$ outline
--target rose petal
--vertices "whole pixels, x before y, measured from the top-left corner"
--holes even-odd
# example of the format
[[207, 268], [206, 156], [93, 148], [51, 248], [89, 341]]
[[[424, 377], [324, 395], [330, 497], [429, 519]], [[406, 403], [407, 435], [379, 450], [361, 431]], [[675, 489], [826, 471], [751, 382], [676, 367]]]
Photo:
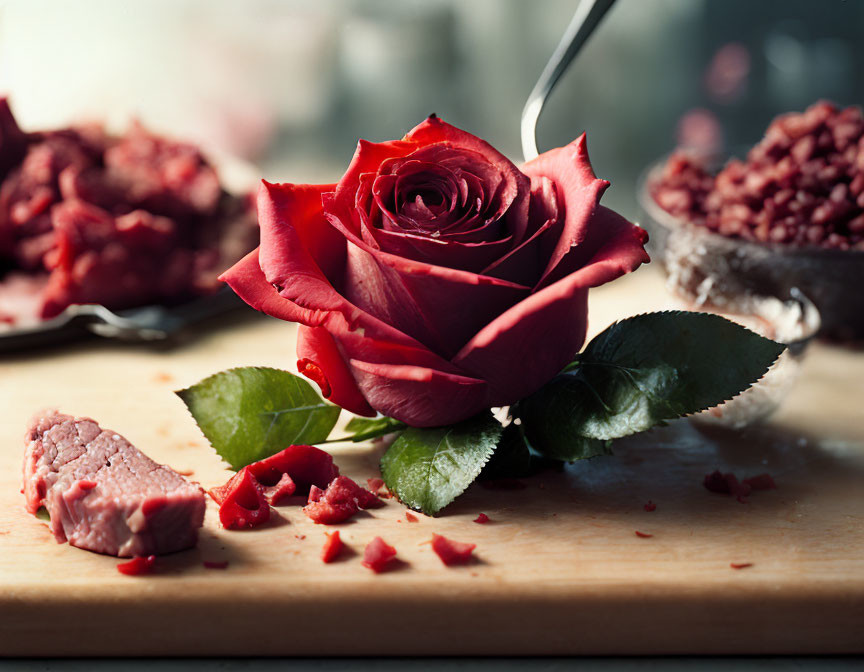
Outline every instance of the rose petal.
[[365, 416], [373, 416], [375, 412], [363, 398], [332, 336], [323, 328], [312, 328], [302, 325], [298, 329], [297, 344], [297, 359], [313, 361], [321, 370], [327, 381], [330, 393], [324, 396], [334, 403], [354, 414]]
[[586, 138], [584, 132], [578, 139], [566, 146], [545, 152], [522, 167], [523, 171], [532, 178], [548, 177], [556, 186], [558, 195], [563, 204], [565, 216], [562, 233], [551, 255], [537, 287], [549, 284], [551, 275], [564, 257], [583, 240], [587, 232], [587, 228], [604, 192], [609, 185], [608, 181], [596, 179], [588, 157]]
[[[641, 264], [650, 261], [644, 249], [647, 234], [616, 213], [600, 206], [580, 246], [583, 254], [590, 254], [583, 267], [560, 280], [544, 288], [504, 313], [479, 332], [451, 361], [469, 374], [489, 382], [489, 406], [508, 405], [534, 392], [563, 368], [579, 350], [584, 340], [587, 310], [587, 290], [606, 283], [637, 268]], [[512, 362], [530, 362], [530, 366], [514, 367]]]
[[438, 426], [454, 423], [474, 415], [487, 407], [487, 386], [484, 381], [417, 366], [376, 364], [352, 359], [350, 364], [359, 388], [372, 407], [387, 416], [417, 427]]
[[381, 248], [385, 252], [399, 256], [406, 256], [415, 260], [435, 265], [442, 265], [446, 263], [448, 267], [471, 272], [478, 273], [506, 253], [512, 245], [512, 239], [508, 237], [501, 240], [485, 243], [463, 243], [393, 231], [379, 230], [376, 235]]
[[506, 157], [484, 140], [451, 125], [432, 115], [408, 133], [403, 139], [425, 145], [444, 142], [479, 153], [510, 177], [508, 191], [504, 197], [513, 199], [506, 216], [515, 244], [519, 244], [524, 238], [528, 212], [528, 202], [530, 187], [529, 179]]

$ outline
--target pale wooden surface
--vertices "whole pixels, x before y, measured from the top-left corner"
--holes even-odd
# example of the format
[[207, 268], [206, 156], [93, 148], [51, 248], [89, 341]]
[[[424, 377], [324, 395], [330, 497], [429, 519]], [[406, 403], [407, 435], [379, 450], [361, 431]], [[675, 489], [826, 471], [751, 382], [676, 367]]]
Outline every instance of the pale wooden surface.
[[[325, 533], [294, 508], [280, 508], [280, 521], [263, 529], [239, 533], [221, 530], [211, 501], [198, 549], [162, 559], [163, 573], [145, 578], [122, 577], [115, 569], [118, 560], [56, 544], [39, 521], [25, 513], [19, 489], [24, 427], [30, 415], [45, 405], [96, 418], [103, 426], [119, 431], [155, 459], [189, 471], [207, 488], [229, 476], [172, 392], [226, 366], [249, 365], [293, 366], [293, 327], [273, 320], [245, 319], [171, 350], [142, 349], [97, 341], [60, 350], [0, 360], [0, 655], [240, 655], [682, 653], [835, 653], [864, 651], [864, 354], [815, 345], [805, 363], [803, 378], [771, 425], [742, 435], [706, 436], [685, 422], [616, 444], [617, 456], [575, 464], [562, 473], [528, 479], [525, 491], [495, 491], [474, 487], [439, 519], [404, 522], [404, 508], [394, 501], [341, 527], [343, 538], [358, 552], [376, 534], [397, 547], [403, 568], [377, 576], [361, 566], [359, 555], [325, 566], [318, 557]], [[664, 305], [659, 279], [649, 269], [593, 294], [591, 307], [594, 332], [615, 318]], [[779, 490], [755, 493], [747, 505], [703, 490], [702, 476], [717, 467], [745, 476], [767, 471], [775, 475]], [[425, 544], [433, 531], [477, 544], [478, 565], [447, 570]], [[334, 447], [342, 472], [362, 480], [376, 474], [378, 451], [373, 447]], [[203, 569], [201, 559], [231, 561], [226, 571]], [[470, 522], [482, 510], [495, 522], [484, 526]], [[751, 569], [731, 570], [729, 562], [753, 562]], [[658, 504], [653, 514], [642, 510], [649, 498]], [[651, 539], [637, 538], [634, 530], [655, 534]]]

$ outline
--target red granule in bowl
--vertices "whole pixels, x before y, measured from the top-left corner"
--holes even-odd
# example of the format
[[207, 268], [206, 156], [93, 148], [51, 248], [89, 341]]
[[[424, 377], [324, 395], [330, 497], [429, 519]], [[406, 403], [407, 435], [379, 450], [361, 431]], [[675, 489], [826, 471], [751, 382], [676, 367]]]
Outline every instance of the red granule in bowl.
[[344, 542], [340, 539], [340, 534], [338, 530], [333, 531], [325, 534], [326, 540], [321, 553], [321, 558], [322, 562], [327, 563], [333, 562], [339, 555], [344, 547]]
[[450, 566], [460, 564], [464, 564], [470, 561], [477, 544], [457, 542], [438, 534], [433, 534], [431, 545], [433, 550], [445, 565]]
[[152, 573], [156, 560], [156, 555], [151, 555], [147, 556], [137, 556], [126, 562], [117, 564], [117, 569], [121, 574], [134, 576]]
[[839, 108], [825, 101], [814, 104], [802, 113], [789, 113], [776, 118], [769, 126], [762, 141], [751, 149], [745, 161], [731, 159], [719, 173], [712, 176], [701, 159], [677, 151], [669, 158], [660, 175], [650, 186], [652, 196], [659, 206], [671, 214], [726, 236], [755, 241], [846, 250], [851, 249], [864, 250], [864, 118], [859, 107]]
[[376, 537], [364, 548], [364, 556], [362, 565], [377, 573], [385, 571], [391, 567], [391, 563], [395, 560], [397, 552], [395, 548], [389, 545], [380, 537]]

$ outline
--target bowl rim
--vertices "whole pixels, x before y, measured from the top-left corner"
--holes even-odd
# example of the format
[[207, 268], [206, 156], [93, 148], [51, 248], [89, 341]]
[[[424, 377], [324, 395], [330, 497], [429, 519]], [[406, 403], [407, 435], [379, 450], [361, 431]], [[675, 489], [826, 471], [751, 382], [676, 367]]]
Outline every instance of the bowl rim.
[[[644, 213], [663, 228], [670, 232], [676, 229], [685, 229], [710, 241], [716, 241], [725, 244], [788, 256], [823, 257], [837, 259], [864, 261], [864, 250], [841, 250], [811, 245], [800, 246], [783, 243], [757, 241], [723, 235], [682, 217], [672, 215], [657, 204], [651, 194], [649, 187], [674, 152], [673, 150], [653, 161], [642, 171], [637, 181], [636, 190], [637, 203]], [[717, 157], [723, 165], [734, 156], [730, 154], [724, 154]]]

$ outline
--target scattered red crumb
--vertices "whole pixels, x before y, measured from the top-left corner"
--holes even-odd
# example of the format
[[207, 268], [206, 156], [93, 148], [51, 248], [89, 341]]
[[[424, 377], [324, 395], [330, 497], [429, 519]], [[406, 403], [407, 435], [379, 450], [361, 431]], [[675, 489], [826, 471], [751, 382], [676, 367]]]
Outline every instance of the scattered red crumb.
[[473, 522], [481, 524], [484, 524], [490, 521], [489, 516], [488, 518], [487, 514], [481, 512], [473, 521]]
[[373, 492], [377, 492], [383, 488], [385, 484], [384, 480], [380, 478], [368, 478], [367, 481], [368, 488]]
[[284, 499], [294, 494], [296, 490], [296, 485], [289, 474], [284, 473], [276, 484], [264, 487], [264, 496], [270, 505], [274, 506]]
[[523, 481], [511, 478], [502, 478], [500, 479], [488, 480], [480, 482], [483, 488], [494, 490], [521, 490], [526, 488], [527, 486]]
[[385, 571], [396, 556], [396, 549], [388, 544], [380, 537], [376, 537], [364, 548], [364, 558], [361, 564], [377, 573]]
[[655, 503], [654, 502], [649, 500], [644, 506], [644, 510], [647, 512], [651, 512], [655, 511], [657, 507]]
[[172, 374], [165, 372], [157, 372], [153, 377], [154, 382], [166, 383], [173, 382], [174, 378]]
[[746, 568], [754, 566], [753, 565], [753, 563], [730, 563], [730, 567], [737, 570]]
[[713, 472], [705, 476], [703, 480], [704, 487], [710, 491], [719, 494], [733, 495], [740, 503], [746, 503], [745, 497], [749, 495], [751, 491], [751, 485], [744, 483], [740, 483], [737, 477], [732, 473], [721, 473], [718, 469]]
[[440, 535], [434, 533], [431, 542], [433, 550], [445, 565], [450, 566], [458, 564], [465, 564], [471, 560], [476, 544], [457, 542]]
[[117, 565], [117, 569], [121, 574], [134, 576], [148, 574], [152, 572], [155, 564], [156, 558], [155, 554], [147, 556], [137, 556], [126, 562], [121, 563]]
[[334, 530], [333, 532], [325, 533], [326, 540], [321, 553], [321, 560], [325, 563], [329, 563], [335, 560], [343, 549], [344, 545], [340, 537], [340, 534], [338, 530]]
[[409, 511], [405, 511], [405, 517], [408, 522], [418, 522], [419, 520], [416, 515], [415, 515]]
[[306, 536], [307, 535], [297, 534], [299, 535], [295, 535], [295, 538], [299, 540], [305, 540]]
[[174, 469], [175, 472], [182, 476], [187, 477], [194, 475], [194, 470], [188, 469], [189, 470], [184, 470]]
[[753, 490], [768, 490], [777, 488], [776, 484], [772, 476], [766, 472], [755, 476], [743, 479], [742, 483], [748, 486]]
[[205, 568], [210, 569], [222, 570], [227, 569], [229, 565], [229, 561], [209, 561], [205, 560], [202, 563]]
[[637, 530], [635, 533], [636, 536], [642, 538], [651, 538], [655, 535], [649, 533], [645, 533]]
[[219, 514], [220, 521], [225, 529], [241, 529], [255, 527], [268, 521], [270, 516], [270, 508], [264, 496], [264, 488], [252, 474], [248, 467], [244, 467], [224, 485], [213, 488], [207, 493], [220, 505]]
[[339, 476], [330, 483], [324, 492], [317, 488], [310, 490], [309, 501], [303, 512], [316, 523], [325, 524], [333, 524], [343, 522], [355, 514], [361, 509], [375, 508], [382, 505], [381, 501], [371, 492], [361, 487], [348, 477]]

